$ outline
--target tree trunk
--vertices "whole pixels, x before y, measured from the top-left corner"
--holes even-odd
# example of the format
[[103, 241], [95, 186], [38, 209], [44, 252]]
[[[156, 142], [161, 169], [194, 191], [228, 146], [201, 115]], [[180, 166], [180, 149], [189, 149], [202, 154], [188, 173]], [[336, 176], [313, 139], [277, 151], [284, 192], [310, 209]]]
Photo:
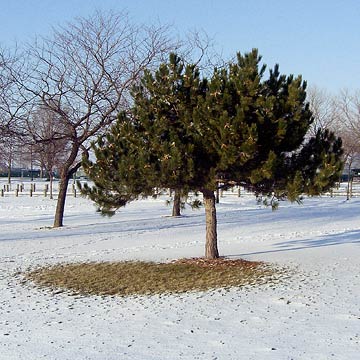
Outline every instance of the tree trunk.
[[176, 189], [174, 192], [174, 199], [173, 204], [172, 215], [173, 217], [180, 216], [181, 216], [181, 196], [180, 191]]
[[348, 176], [347, 191], [347, 200], [351, 199], [350, 198], [350, 191], [351, 175], [351, 162], [348, 166]]
[[220, 192], [218, 187], [216, 190], [216, 204], [219, 204], [220, 200]]
[[53, 175], [52, 170], [49, 175], [50, 175], [50, 199], [53, 199]]
[[67, 175], [60, 177], [59, 186], [59, 193], [57, 203], [56, 211], [54, 221], [54, 227], [62, 227], [63, 225], [63, 219], [64, 215], [65, 203], [68, 185], [70, 177]]
[[10, 157], [9, 161], [8, 170], [8, 183], [10, 186], [11, 182], [11, 173], [12, 161]]
[[213, 191], [209, 190], [202, 190], [205, 210], [206, 224], [206, 235], [205, 254], [205, 258], [210, 259], [214, 259], [219, 258], [219, 255], [217, 245], [217, 223], [215, 201], [215, 196]]
[[75, 143], [72, 146], [71, 152], [69, 157], [63, 166], [60, 171], [59, 192], [54, 220], [54, 227], [63, 227], [63, 221], [67, 191], [68, 185], [71, 178], [79, 168], [82, 162], [78, 162], [75, 166], [74, 163], [79, 152], [79, 144]]

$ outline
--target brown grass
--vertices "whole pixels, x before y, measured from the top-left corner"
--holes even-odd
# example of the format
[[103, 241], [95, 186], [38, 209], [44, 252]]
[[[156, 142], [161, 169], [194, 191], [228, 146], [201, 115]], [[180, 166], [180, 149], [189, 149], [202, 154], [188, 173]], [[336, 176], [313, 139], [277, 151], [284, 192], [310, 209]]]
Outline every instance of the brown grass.
[[118, 295], [122, 296], [138, 294], [179, 293], [191, 291], [202, 291], [215, 288], [239, 287], [246, 285], [255, 285], [271, 281], [278, 276], [281, 272], [262, 263], [242, 260], [229, 260], [225, 259], [209, 260], [199, 258], [183, 259], [167, 263], [142, 262], [138, 261], [91, 263], [65, 264], [42, 268], [26, 273], [25, 278], [41, 286], [70, 291], [77, 294], [110, 295]]

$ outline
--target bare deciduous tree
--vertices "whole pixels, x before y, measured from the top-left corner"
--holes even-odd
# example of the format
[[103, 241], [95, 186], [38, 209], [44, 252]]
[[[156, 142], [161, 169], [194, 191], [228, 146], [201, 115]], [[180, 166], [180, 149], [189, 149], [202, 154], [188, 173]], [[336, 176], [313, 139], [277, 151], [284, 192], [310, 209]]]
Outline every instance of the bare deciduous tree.
[[325, 90], [314, 86], [308, 90], [307, 94], [307, 98], [314, 118], [314, 122], [310, 128], [309, 135], [315, 136], [319, 129], [323, 130], [328, 129], [334, 131], [337, 127], [336, 123], [337, 121], [335, 100], [334, 96]]
[[19, 124], [27, 117], [28, 111], [28, 99], [23, 97], [19, 89], [23, 80], [24, 80], [25, 73], [21, 71], [23, 68], [24, 57], [19, 53], [17, 48], [12, 50], [0, 48], [0, 136], [8, 136], [19, 135], [20, 131]]
[[337, 115], [340, 120], [341, 127], [345, 127], [352, 131], [357, 137], [360, 141], [360, 91], [351, 92], [348, 90], [343, 90], [340, 94], [336, 104], [337, 104]]
[[334, 97], [330, 93], [324, 89], [321, 89], [313, 85], [308, 91], [307, 96], [312, 113], [314, 118], [314, 122], [310, 130], [314, 136], [319, 129], [333, 129], [335, 122], [336, 122]]
[[55, 169], [61, 168], [68, 158], [71, 146], [69, 139], [64, 135], [67, 131], [67, 124], [58, 113], [53, 112], [47, 108], [40, 108], [32, 112], [29, 122], [28, 142], [26, 143], [26, 147], [31, 156], [31, 160], [38, 163], [40, 167], [45, 169], [49, 177], [50, 183], [50, 198], [53, 198], [53, 177]]
[[56, 115], [63, 125], [63, 132], [52, 136], [52, 140], [64, 140], [69, 148], [60, 169], [59, 194], [53, 227], [62, 227], [67, 188], [70, 179], [80, 166], [80, 155], [88, 151], [90, 141], [105, 130], [117, 117], [118, 111], [128, 105], [129, 93], [134, 83], [138, 80], [144, 69], [158, 62], [164, 54], [175, 48], [167, 35], [167, 27], [149, 27], [134, 25], [124, 13], [118, 14], [97, 12], [94, 16], [87, 18], [80, 18], [64, 27], [54, 30], [53, 37], [40, 39], [27, 49], [28, 64], [26, 81], [21, 82], [21, 95], [34, 102], [33, 107], [40, 107]]
[[347, 172], [348, 183], [347, 188], [347, 199], [349, 200], [352, 195], [352, 168], [355, 166], [359, 166], [360, 158], [360, 91], [351, 92], [348, 90], [342, 90], [336, 100], [337, 132], [343, 141], [344, 155], [344, 161]]
[[187, 33], [184, 40], [181, 44], [181, 48], [177, 50], [180, 57], [184, 59], [184, 64], [196, 64], [196, 65], [202, 73], [210, 75], [214, 68], [221, 68], [225, 66], [231, 59], [225, 61], [221, 53], [219, 53], [216, 49], [214, 40], [204, 31], [194, 30]]
[[25, 133], [23, 125], [29, 113], [29, 101], [23, 95], [19, 89], [23, 80], [25, 75], [22, 71], [25, 59], [18, 51], [18, 47], [11, 49], [0, 48], [0, 162], [2, 169], [6, 168], [8, 175], [8, 183], [11, 184], [11, 172], [14, 165], [22, 166], [22, 137]]
[[8, 182], [8, 184], [11, 184], [11, 171], [13, 166], [14, 160], [14, 156], [16, 145], [15, 139], [11, 136], [7, 136], [6, 134], [3, 134], [1, 138], [0, 147], [0, 168], [1, 168], [7, 172]]
[[345, 167], [347, 171], [347, 201], [352, 197], [352, 183], [353, 179], [352, 168], [354, 164], [360, 160], [360, 143], [359, 138], [356, 133], [355, 133], [348, 128], [344, 127], [337, 132], [342, 138], [344, 153], [344, 161]]

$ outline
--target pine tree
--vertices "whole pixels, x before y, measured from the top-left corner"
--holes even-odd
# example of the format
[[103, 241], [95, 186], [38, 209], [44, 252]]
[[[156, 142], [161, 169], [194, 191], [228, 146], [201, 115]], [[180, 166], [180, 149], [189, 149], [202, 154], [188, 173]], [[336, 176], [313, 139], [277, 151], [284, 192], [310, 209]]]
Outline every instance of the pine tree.
[[[193, 108], [197, 105], [197, 96], [205, 96], [206, 88], [201, 80], [199, 71], [192, 65], [185, 66], [181, 59], [174, 54], [170, 54], [169, 64], [162, 64], [154, 74], [147, 70], [139, 85], [134, 87], [132, 94], [134, 101], [134, 106], [131, 114], [121, 113], [118, 121], [105, 136], [99, 138], [93, 147], [97, 160], [95, 164], [85, 158], [83, 162], [84, 169], [95, 182], [95, 187], [91, 188], [85, 185], [81, 191], [99, 204], [100, 209], [103, 214], [111, 215], [115, 209], [141, 196], [155, 195], [155, 188], [170, 188], [174, 194], [174, 210], [181, 206], [181, 198], [185, 198], [190, 188], [191, 180], [195, 171], [192, 154], [193, 150], [193, 144], [190, 133]], [[174, 215], [179, 215], [177, 211]]]
[[95, 183], [95, 188], [82, 190], [99, 204], [103, 211], [107, 212], [117, 208], [138, 197], [152, 194], [155, 187], [167, 187], [184, 191], [197, 191], [203, 194], [206, 218], [206, 234], [205, 257], [216, 259], [219, 255], [217, 244], [217, 224], [214, 192], [220, 182], [224, 188], [238, 184], [253, 191], [258, 195], [270, 196], [278, 199], [287, 198], [296, 202], [303, 193], [315, 195], [327, 190], [337, 179], [342, 168], [341, 157], [341, 141], [328, 131], [319, 131], [315, 137], [303, 142], [312, 122], [312, 114], [306, 101], [306, 83], [299, 77], [280, 75], [278, 66], [269, 72], [268, 80], [264, 80], [265, 66], [260, 64], [261, 58], [256, 50], [244, 55], [238, 54], [237, 61], [222, 69], [215, 69], [211, 79], [201, 78], [196, 66], [184, 66], [176, 55], [171, 55], [169, 63], [161, 65], [155, 74], [146, 72], [142, 82], [133, 92], [134, 104], [131, 114], [121, 114], [118, 121], [105, 139], [101, 138], [94, 147], [97, 160], [94, 164], [87, 159], [83, 166]]

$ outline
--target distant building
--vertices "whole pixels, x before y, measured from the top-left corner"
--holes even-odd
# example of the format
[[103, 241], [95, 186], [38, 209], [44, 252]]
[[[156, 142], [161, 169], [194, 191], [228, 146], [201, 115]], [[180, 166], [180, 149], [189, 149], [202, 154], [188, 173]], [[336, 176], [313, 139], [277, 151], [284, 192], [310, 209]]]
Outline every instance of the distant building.
[[[42, 172], [38, 169], [32, 169], [34, 170], [28, 169], [16, 168], [12, 168], [10, 174], [11, 177], [22, 178], [39, 178], [41, 173]], [[8, 169], [2, 168], [0, 170], [0, 177], [5, 177], [7, 178], [9, 174], [8, 173]]]

